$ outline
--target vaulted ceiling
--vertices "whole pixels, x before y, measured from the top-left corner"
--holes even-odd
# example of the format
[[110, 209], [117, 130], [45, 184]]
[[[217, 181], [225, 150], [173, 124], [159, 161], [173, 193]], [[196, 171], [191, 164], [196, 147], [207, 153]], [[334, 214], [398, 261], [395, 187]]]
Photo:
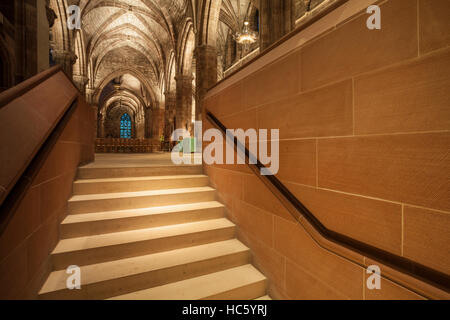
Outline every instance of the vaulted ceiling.
[[186, 16], [189, 7], [187, 0], [80, 0], [78, 4], [82, 13], [82, 31], [84, 39], [87, 60], [89, 65], [89, 72], [94, 82], [94, 86], [98, 86], [108, 75], [119, 69], [129, 69], [134, 70], [149, 81], [153, 87], [158, 86], [170, 55], [171, 51], [175, 50], [178, 32], [177, 28]]
[[[128, 73], [137, 78], [154, 101], [163, 99], [164, 92], [173, 89], [175, 74], [181, 72], [188, 72], [192, 69], [193, 51], [196, 43], [199, 45], [208, 44], [216, 47], [220, 56], [226, 49], [226, 45], [230, 34], [234, 34], [242, 28], [243, 23], [258, 6], [259, 0], [49, 0], [60, 19], [61, 31], [55, 31], [55, 35], [60, 38], [64, 50], [74, 50], [78, 58], [78, 65], [74, 66], [75, 75], [89, 78], [89, 88], [97, 91], [97, 97], [102, 89], [118, 76]], [[66, 29], [63, 22], [67, 19], [67, 7], [74, 4], [81, 8], [81, 30], [65, 34]], [[300, 4], [304, 0], [295, 0]]]

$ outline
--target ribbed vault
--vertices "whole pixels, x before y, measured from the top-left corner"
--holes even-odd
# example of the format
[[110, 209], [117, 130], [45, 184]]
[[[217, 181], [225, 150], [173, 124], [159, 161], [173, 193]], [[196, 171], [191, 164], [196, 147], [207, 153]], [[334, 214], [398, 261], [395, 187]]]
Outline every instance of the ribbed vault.
[[[250, 21], [252, 28], [258, 29], [258, 0], [49, 0], [58, 17], [53, 29], [54, 47], [59, 52], [58, 63], [65, 65], [65, 70], [72, 75], [80, 90], [86, 93], [87, 100], [98, 108], [99, 119], [106, 119], [108, 113], [111, 108], [117, 108], [117, 103], [129, 109], [137, 123], [143, 118], [153, 115], [155, 119], [143, 119], [146, 126], [145, 137], [154, 137], [162, 134], [165, 128], [183, 127], [190, 129], [192, 114], [199, 118], [201, 107], [201, 97], [211, 85], [221, 77], [224, 70], [235, 63], [258, 44], [244, 50], [234, 42], [234, 34], [242, 29], [244, 21]], [[78, 5], [81, 11], [81, 29], [69, 31], [67, 27], [68, 9], [72, 5]], [[123, 84], [127, 74], [139, 82], [140, 90], [125, 89]], [[148, 126], [153, 120], [161, 122], [159, 128]], [[117, 84], [118, 80], [122, 85], [120, 90], [114, 89], [113, 83]]]
[[81, 0], [79, 4], [82, 14], [82, 22], [88, 65], [89, 86], [97, 91], [108, 75], [120, 69], [129, 69], [145, 76], [150, 87], [146, 89], [155, 93], [155, 99], [160, 100], [161, 90], [161, 80], [171, 52], [176, 49], [176, 39], [177, 35], [176, 26], [186, 15], [188, 6], [185, 0], [102, 0]]

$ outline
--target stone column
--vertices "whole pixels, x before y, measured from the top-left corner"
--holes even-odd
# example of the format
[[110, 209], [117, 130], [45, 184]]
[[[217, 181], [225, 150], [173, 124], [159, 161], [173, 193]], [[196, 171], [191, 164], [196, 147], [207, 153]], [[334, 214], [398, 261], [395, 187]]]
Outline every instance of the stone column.
[[164, 109], [159, 108], [155, 108], [153, 109], [152, 118], [152, 124], [151, 122], [152, 128], [151, 127], [152, 134], [152, 138], [155, 139], [160, 140], [161, 135], [165, 134], [164, 133], [165, 113]]
[[103, 115], [100, 111], [98, 107], [97, 110], [97, 137], [99, 138], [103, 138], [105, 137], [104, 122], [104, 117], [107, 115]]
[[61, 64], [63, 69], [66, 74], [67, 74], [69, 78], [72, 78], [73, 74], [73, 66], [77, 60], [78, 58], [73, 52], [65, 50], [54, 50], [53, 52], [53, 56], [56, 64]]
[[175, 127], [174, 119], [176, 116], [176, 92], [174, 91], [167, 91], [169, 92], [165, 92], [165, 128], [164, 133], [166, 141], [167, 140], [169, 140], [173, 131]]
[[208, 90], [211, 87], [217, 82], [217, 51], [215, 47], [206, 45], [201, 46], [197, 46], [195, 50], [196, 62], [196, 120], [201, 120], [203, 111], [203, 105], [202, 101]]
[[91, 104], [95, 103], [94, 102], [94, 97], [95, 89], [89, 87], [85, 89], [85, 94], [86, 102], [90, 103]]
[[262, 51], [271, 45], [295, 28], [295, 0], [260, 0], [260, 50]]
[[144, 106], [145, 118], [144, 116], [145, 131], [144, 138], [149, 138], [153, 137], [153, 128], [154, 114], [152, 109], [151, 108], [151, 107]]
[[224, 56], [219, 54], [217, 58], [217, 71], [218, 69], [217, 80], [219, 81], [223, 79], [224, 77], [224, 63], [223, 65], [224, 60]]
[[176, 124], [177, 129], [182, 128], [188, 130], [190, 129], [191, 118], [192, 96], [192, 82], [193, 78], [189, 75], [184, 75], [180, 74], [175, 77], [176, 83]]
[[94, 114], [94, 122], [95, 122], [94, 126], [95, 138], [99, 138], [100, 137], [99, 133], [99, 129], [98, 112], [98, 105], [92, 105], [93, 110]]

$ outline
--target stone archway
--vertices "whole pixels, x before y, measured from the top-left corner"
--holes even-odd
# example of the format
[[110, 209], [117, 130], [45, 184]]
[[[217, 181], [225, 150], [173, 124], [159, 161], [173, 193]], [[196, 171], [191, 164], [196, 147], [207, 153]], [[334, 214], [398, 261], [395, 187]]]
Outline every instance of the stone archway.
[[110, 105], [106, 112], [105, 118], [103, 123], [104, 129], [104, 138], [120, 138], [122, 137], [120, 132], [121, 128], [121, 121], [124, 114], [128, 114], [131, 119], [131, 127], [132, 125], [131, 134], [131, 138], [143, 138], [138, 133], [136, 126], [136, 115], [134, 109], [126, 103], [121, 104], [114, 104]]
[[125, 74], [129, 74], [137, 78], [144, 86], [150, 95], [151, 99], [150, 100], [150, 104], [154, 106], [158, 105], [158, 99], [157, 94], [153, 89], [152, 85], [146, 78], [142, 73], [137, 70], [128, 68], [121, 68], [111, 72], [110, 74], [103, 78], [95, 88], [93, 93], [92, 100], [95, 105], [99, 104], [100, 95], [107, 84], [111, 82], [112, 80]]
[[106, 84], [101, 84], [98, 89], [98, 92], [94, 98], [99, 107], [98, 112], [98, 137], [104, 137], [108, 135], [108, 130], [105, 130], [109, 126], [105, 122], [111, 120], [108, 117], [109, 108], [124, 105], [131, 109], [130, 115], [133, 115], [133, 121], [135, 128], [134, 133], [134, 137], [139, 138], [155, 138], [159, 132], [158, 128], [154, 127], [159, 123], [154, 122], [153, 115], [159, 114], [153, 112], [156, 106], [152, 103], [151, 98], [148, 93], [142, 93], [148, 90], [143, 83], [144, 79], [138, 78], [131, 74], [134, 72], [115, 72], [104, 79], [105, 82], [109, 80]]

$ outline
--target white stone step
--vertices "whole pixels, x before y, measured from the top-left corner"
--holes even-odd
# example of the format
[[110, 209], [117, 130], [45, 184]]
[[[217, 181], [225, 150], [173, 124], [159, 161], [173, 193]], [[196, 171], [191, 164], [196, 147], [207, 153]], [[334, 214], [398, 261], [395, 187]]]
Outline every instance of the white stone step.
[[81, 179], [113, 178], [128, 177], [159, 176], [170, 175], [185, 175], [200, 174], [204, 171], [201, 165], [164, 165], [158, 166], [136, 167], [98, 167], [91, 165], [78, 168], [78, 178]]
[[135, 191], [139, 191], [165, 189], [186, 188], [208, 186], [209, 182], [208, 176], [199, 174], [195, 175], [180, 175], [158, 176], [137, 177], [115, 178], [109, 178], [87, 179], [76, 180], [73, 185], [73, 195], [94, 194], [111, 193]]
[[232, 222], [225, 218], [208, 220], [181, 224], [106, 234], [84, 237], [66, 239], [59, 242], [51, 255], [54, 269], [57, 270], [65, 269], [71, 265], [76, 265], [81, 266], [122, 259], [159, 252], [232, 239], [234, 237], [235, 226]]
[[68, 203], [68, 210], [69, 214], [74, 214], [104, 211], [131, 209], [187, 203], [203, 202], [215, 200], [215, 189], [208, 187], [197, 187], [193, 188], [170, 189], [130, 192], [113, 193], [86, 195], [76, 195], [71, 198]]
[[164, 206], [135, 209], [78, 214], [69, 215], [62, 221], [60, 231], [62, 239], [125, 231], [143, 228], [147, 228], [191, 222], [219, 218], [224, 216], [224, 205], [216, 201]]
[[234, 239], [214, 243], [163, 252], [119, 260], [84, 266], [80, 267], [81, 277], [81, 289], [68, 290], [66, 285], [66, 281], [70, 275], [64, 270], [55, 271], [51, 273], [39, 293], [39, 299], [104, 299], [191, 278], [247, 264], [250, 258], [249, 249], [238, 240]]
[[250, 264], [245, 265], [213, 273], [148, 289], [143, 290], [111, 298], [113, 300], [198, 300], [203, 299], [226, 300], [248, 300], [260, 297], [266, 293], [266, 278], [256, 269]]

